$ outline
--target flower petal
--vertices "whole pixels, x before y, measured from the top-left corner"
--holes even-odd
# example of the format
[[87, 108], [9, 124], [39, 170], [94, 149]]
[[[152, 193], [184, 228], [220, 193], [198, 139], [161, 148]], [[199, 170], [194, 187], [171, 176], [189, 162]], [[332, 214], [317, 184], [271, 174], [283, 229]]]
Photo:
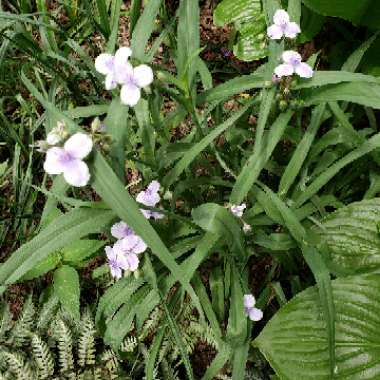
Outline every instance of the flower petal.
[[118, 254], [117, 257], [117, 266], [122, 269], [127, 270], [129, 269], [129, 263], [127, 257], [127, 255], [123, 254]]
[[284, 32], [285, 37], [290, 38], [294, 38], [301, 32], [300, 28], [298, 24], [294, 22], [291, 22], [286, 25]]
[[119, 222], [114, 224], [111, 228], [111, 235], [118, 239], [121, 239], [129, 235], [133, 234], [133, 232], [131, 228], [123, 221], [121, 221]]
[[165, 216], [165, 214], [159, 212], [153, 211], [151, 211], [151, 217], [156, 220], [163, 219]]
[[276, 67], [274, 72], [277, 76], [278, 77], [289, 76], [293, 74], [294, 73], [294, 69], [292, 65], [285, 63], [286, 64], [281, 64]]
[[115, 67], [115, 68], [118, 66], [123, 66], [128, 63], [129, 58], [132, 54], [132, 50], [128, 47], [120, 47], [115, 53], [114, 59]]
[[134, 270], [135, 272], [138, 268], [139, 263], [139, 259], [137, 255], [132, 253], [127, 255], [126, 254], [126, 259], [128, 263], [129, 268], [128, 269], [133, 272]]
[[117, 83], [122, 84], [134, 83], [133, 80], [133, 71], [134, 71], [132, 66], [130, 63], [126, 62], [125, 64], [121, 65], [115, 66], [114, 74], [115, 80]]
[[280, 26], [289, 23], [290, 19], [289, 15], [286, 11], [282, 9], [277, 9], [273, 17], [273, 20], [274, 24]]
[[246, 308], [250, 308], [254, 307], [256, 302], [255, 297], [251, 294], [246, 294], [243, 299], [244, 305]]
[[44, 164], [44, 170], [49, 174], [59, 174], [63, 173], [64, 169], [65, 169], [64, 160], [66, 153], [63, 148], [55, 147], [49, 149], [46, 153], [46, 156]]
[[267, 34], [270, 39], [275, 40], [281, 39], [283, 36], [283, 31], [281, 27], [277, 25], [274, 24], [267, 28]]
[[313, 75], [313, 69], [306, 63], [301, 62], [300, 64], [295, 67], [295, 71], [300, 77], [305, 78], [311, 78]]
[[135, 83], [141, 88], [149, 85], [153, 82], [153, 78], [154, 78], [152, 69], [148, 66], [143, 64], [134, 68], [133, 73], [133, 78]]
[[250, 320], [254, 321], [258, 321], [262, 319], [263, 317], [263, 313], [260, 309], [254, 308], [250, 308], [248, 312], [248, 317], [249, 315]]
[[115, 244], [119, 247], [122, 252], [126, 253], [128, 252], [137, 254], [140, 253], [144, 252], [146, 250], [147, 246], [144, 242], [139, 236], [135, 235], [131, 235], [124, 238]]
[[105, 89], [108, 91], [115, 89], [117, 86], [118, 81], [117, 80], [114, 74], [114, 72], [107, 74], [105, 81]]
[[120, 95], [121, 101], [123, 104], [131, 106], [135, 106], [138, 102], [141, 96], [140, 92], [140, 88], [134, 85], [130, 84], [126, 84], [122, 86]]
[[121, 268], [115, 267], [110, 266], [110, 268], [111, 274], [114, 278], [119, 279], [122, 277], [122, 272]]
[[84, 133], [78, 132], [72, 136], [65, 142], [64, 147], [65, 151], [75, 158], [79, 159], [83, 159], [91, 152], [93, 145], [92, 138], [91, 140], [90, 136]]
[[148, 186], [149, 187], [147, 187], [149, 191], [154, 192], [158, 192], [160, 188], [161, 185], [160, 184], [157, 180], [153, 180]]
[[110, 73], [112, 73], [114, 65], [114, 58], [111, 54], [103, 53], [98, 56], [95, 61], [95, 69], [100, 73], [104, 75], [106, 75]]
[[115, 260], [116, 258], [116, 254], [111, 246], [106, 246], [105, 248], [105, 252], [107, 257], [109, 261]]
[[88, 167], [86, 163], [79, 159], [75, 159], [70, 161], [65, 167], [63, 174], [66, 181], [69, 184], [76, 187], [81, 187], [87, 185], [90, 179], [90, 175]]
[[294, 66], [298, 64], [302, 61], [302, 57], [301, 56], [298, 52], [290, 50], [288, 50], [283, 52], [282, 57], [283, 62], [286, 63], [290, 64]]

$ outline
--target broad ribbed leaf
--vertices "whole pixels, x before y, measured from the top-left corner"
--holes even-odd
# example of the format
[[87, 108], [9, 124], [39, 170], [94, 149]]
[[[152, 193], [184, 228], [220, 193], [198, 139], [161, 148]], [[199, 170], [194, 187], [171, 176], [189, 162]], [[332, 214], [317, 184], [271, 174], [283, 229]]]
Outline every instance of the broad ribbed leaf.
[[[258, 347], [269, 361], [279, 377], [283, 380], [330, 380], [328, 341], [323, 314], [316, 287], [312, 287], [301, 293], [287, 304], [273, 317], [253, 344]], [[380, 378], [380, 367], [379, 363], [380, 349], [380, 304], [378, 296], [380, 289], [380, 274], [374, 274], [365, 276], [358, 276], [335, 280], [332, 283], [336, 315], [336, 363], [334, 379], [341, 380], [375, 380]]]
[[336, 211], [328, 216], [323, 222], [319, 232], [323, 240], [327, 245], [328, 249], [326, 253], [326, 257], [328, 265], [332, 271], [338, 274], [350, 274], [361, 273], [380, 269], [380, 237], [377, 228], [377, 224], [380, 220], [380, 198], [376, 198], [353, 203]]
[[240, 59], [246, 61], [256, 60], [267, 56], [266, 35], [266, 26], [265, 17], [262, 13], [260, 0], [223, 0], [216, 8], [214, 14], [214, 25], [221, 26], [232, 23], [239, 34], [237, 41], [234, 47], [234, 54]]

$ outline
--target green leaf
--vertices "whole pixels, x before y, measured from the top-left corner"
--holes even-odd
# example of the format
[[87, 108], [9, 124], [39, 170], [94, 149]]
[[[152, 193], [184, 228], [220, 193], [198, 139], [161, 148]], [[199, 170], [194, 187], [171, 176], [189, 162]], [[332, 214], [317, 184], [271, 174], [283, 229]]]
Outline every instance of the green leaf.
[[54, 272], [53, 283], [54, 292], [58, 298], [61, 303], [63, 307], [70, 315], [75, 321], [80, 321], [80, 292], [79, 275], [75, 269], [67, 265], [63, 265]]
[[65, 214], [55, 219], [35, 237], [23, 245], [12, 254], [7, 261], [0, 266], [0, 284], [2, 285], [14, 283], [52, 252], [56, 251], [65, 246], [68, 241], [74, 241], [91, 233], [98, 233], [103, 231], [104, 227], [108, 225], [114, 218], [115, 214], [111, 211], [99, 209], [89, 209], [76, 209]]
[[220, 26], [227, 24], [233, 23], [238, 33], [237, 41], [233, 49], [237, 58], [246, 61], [256, 60], [267, 56], [266, 33], [266, 23], [264, 14], [262, 13], [260, 0], [223, 0], [216, 8], [214, 12], [214, 21], [215, 25]]
[[[260, 335], [253, 343], [264, 355], [282, 380], [306, 379], [311, 380], [331, 380], [329, 366], [328, 339], [317, 289], [312, 287], [298, 295], [282, 308], [268, 323]], [[380, 340], [377, 333], [380, 322], [380, 304], [377, 296], [380, 290], [380, 274], [375, 274], [364, 276], [355, 276], [332, 281], [332, 285], [336, 315], [336, 365], [333, 378], [338, 380], [377, 379], [380, 375], [380, 369], [377, 362], [380, 352]]]
[[155, 22], [162, 0], [150, 0], [146, 5], [142, 14], [139, 18], [135, 27], [133, 31], [131, 42], [131, 48], [133, 52], [133, 56], [141, 61], [145, 61], [145, 50], [150, 37], [152, 33], [156, 26]]
[[374, 23], [374, 20], [379, 18], [378, 5], [377, 0], [363, 0], [359, 1], [355, 0], [338, 0], [334, 1], [324, 0], [303, 0], [304, 4], [306, 5], [316, 12], [326, 16], [332, 16], [339, 17], [351, 21], [355, 24], [360, 24], [378, 28], [378, 23]]
[[69, 263], [79, 263], [89, 257], [94, 253], [98, 251], [98, 250], [105, 245], [105, 241], [98, 240], [82, 239], [84, 240], [79, 240], [69, 244], [62, 248], [61, 251], [62, 257], [64, 262]]
[[112, 137], [112, 141], [110, 153], [113, 168], [118, 175], [120, 179], [124, 180], [125, 166], [125, 149], [127, 134], [128, 115], [129, 107], [122, 104], [119, 97], [115, 97], [111, 103], [107, 112], [107, 116], [104, 121], [107, 131]]
[[380, 267], [380, 236], [377, 228], [377, 224], [380, 220], [380, 198], [370, 199], [353, 203], [330, 214], [321, 222], [321, 226], [317, 231], [328, 248], [325, 253], [325, 258], [330, 269], [336, 274], [341, 275], [356, 274], [378, 270]]
[[278, 192], [281, 197], [285, 195], [291, 187], [300, 171], [309, 151], [311, 147], [315, 137], [323, 120], [323, 116], [325, 111], [325, 102], [313, 109], [311, 120], [309, 126], [305, 132], [301, 140], [293, 154], [281, 178]]
[[222, 84], [218, 85], [211, 89], [206, 91], [199, 95], [197, 100], [199, 105], [200, 104], [217, 101], [218, 102], [228, 98], [234, 95], [251, 89], [264, 87], [264, 78], [263, 74], [257, 73], [252, 73], [254, 74], [240, 76], [229, 80]]
[[56, 268], [57, 266], [61, 261], [61, 255], [57, 252], [53, 252], [43, 260], [42, 261], [38, 263], [21, 278], [22, 281], [27, 281], [39, 277], [48, 272]]
[[196, 71], [198, 51], [200, 47], [199, 20], [199, 2], [197, 1], [181, 0], [178, 9], [178, 14], [177, 49], [177, 60], [176, 64], [179, 78], [186, 80], [187, 87], [189, 90]]
[[[305, 94], [304, 101], [306, 105], [316, 104], [324, 102], [335, 101], [347, 101], [378, 109], [380, 109], [380, 83], [362, 82], [355, 82], [341, 83], [333, 85], [327, 85], [320, 88], [313, 89], [309, 94]], [[350, 74], [353, 75], [361, 75], [359, 74]]]

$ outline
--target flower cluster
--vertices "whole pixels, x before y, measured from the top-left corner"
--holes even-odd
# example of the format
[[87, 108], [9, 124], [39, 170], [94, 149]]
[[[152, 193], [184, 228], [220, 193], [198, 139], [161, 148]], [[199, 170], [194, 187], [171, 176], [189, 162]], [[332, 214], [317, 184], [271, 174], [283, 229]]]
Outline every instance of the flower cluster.
[[[63, 174], [64, 178], [68, 184], [77, 187], [85, 186], [89, 182], [90, 176], [88, 165], [82, 160], [90, 154], [93, 144], [91, 137], [84, 133], [78, 132], [73, 135], [66, 141], [62, 147], [53, 146], [47, 150], [44, 165], [44, 170], [49, 174], [54, 175]], [[53, 145], [61, 140], [61, 136], [55, 131], [51, 131], [50, 139], [48, 134], [49, 145]]]
[[114, 56], [107, 53], [100, 54], [95, 61], [95, 67], [98, 72], [106, 76], [105, 81], [105, 89], [110, 90], [116, 89], [117, 85], [121, 85], [121, 90], [120, 97], [122, 103], [131, 106], [135, 106], [138, 102], [141, 96], [141, 88], [148, 86], [153, 82], [153, 71], [149, 66], [142, 64], [134, 67], [130, 64], [129, 59], [132, 54], [132, 50], [127, 47], [122, 47], [117, 50]]
[[253, 321], [258, 321], [262, 319], [263, 317], [263, 311], [255, 307], [256, 302], [255, 297], [251, 294], [247, 294], [245, 295], [244, 296], [244, 302], [245, 312], [248, 317]]
[[[138, 193], [137, 198], [136, 196], [136, 201], [146, 206], [151, 207], [155, 207], [159, 203], [160, 199], [159, 191], [160, 187], [160, 183], [154, 180], [150, 183], [146, 189]], [[153, 218], [154, 219], [162, 219], [164, 216], [164, 214], [155, 211], [140, 209], [140, 210], [147, 219]]]
[[[124, 221], [120, 221], [112, 226], [111, 231], [112, 236], [119, 240], [111, 247], [107, 246], [105, 250], [108, 260], [108, 262], [112, 276], [118, 279], [121, 278], [123, 269], [132, 272], [137, 270], [139, 263], [138, 255], [144, 252], [148, 248], [144, 242]], [[137, 202], [150, 207], [154, 207], [159, 203], [160, 199], [159, 191], [160, 187], [160, 183], [157, 181], [152, 181], [145, 190], [139, 192], [136, 198]], [[153, 218], [156, 219], [160, 219], [165, 216], [161, 213], [149, 210], [139, 209], [147, 219]]]
[[[296, 74], [303, 78], [311, 78], [313, 75], [313, 69], [308, 64], [303, 62], [300, 54], [293, 50], [283, 51], [282, 58], [283, 63], [277, 66], [274, 71], [275, 79]], [[274, 13], [273, 20], [274, 24], [268, 27], [267, 32], [268, 37], [273, 40], [277, 40], [284, 37], [292, 39], [296, 37], [301, 31], [298, 24], [290, 21], [289, 15], [285, 10], [279, 9]]]
[[139, 263], [138, 255], [144, 252], [147, 248], [147, 246], [141, 238], [133, 232], [133, 231], [125, 222], [121, 221], [112, 226], [111, 233], [117, 240], [113, 246], [106, 246], [105, 250], [108, 260], [108, 262], [112, 276], [118, 279], [122, 277], [122, 270], [133, 272], [137, 270]]

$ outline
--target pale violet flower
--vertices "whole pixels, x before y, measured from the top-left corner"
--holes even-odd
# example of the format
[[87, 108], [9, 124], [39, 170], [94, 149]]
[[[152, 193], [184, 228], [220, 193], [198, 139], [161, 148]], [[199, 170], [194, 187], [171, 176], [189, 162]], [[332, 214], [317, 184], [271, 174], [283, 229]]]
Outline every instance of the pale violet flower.
[[296, 37], [299, 32], [300, 34], [300, 28], [298, 24], [294, 22], [290, 22], [290, 18], [288, 13], [284, 10], [280, 9], [274, 13], [273, 20], [274, 24], [268, 27], [267, 34], [270, 39], [276, 40], [280, 39], [284, 36], [292, 39]]
[[131, 235], [119, 240], [114, 244], [113, 249], [118, 255], [122, 256], [126, 259], [127, 265], [126, 269], [133, 272], [137, 270], [139, 262], [138, 254], [143, 253], [147, 249], [147, 245], [144, 242], [139, 236], [135, 235]]
[[294, 51], [289, 50], [282, 53], [282, 59], [284, 63], [277, 66], [274, 72], [278, 77], [289, 76], [293, 75], [294, 73], [298, 74], [301, 78], [311, 78], [313, 75], [313, 70], [308, 64], [303, 62], [300, 54]]
[[138, 66], [134, 68], [129, 64], [127, 64], [122, 76], [120, 77], [122, 86], [120, 96], [122, 103], [131, 106], [135, 106], [138, 102], [141, 96], [141, 88], [145, 87], [149, 85], [153, 82], [153, 73], [152, 69], [148, 66], [143, 64]]
[[[160, 183], [154, 180], [150, 183], [146, 189], [138, 193], [136, 200], [140, 203], [149, 207], [155, 207], [160, 200], [159, 190], [160, 188]], [[164, 217], [163, 214], [155, 211], [140, 209], [140, 210], [147, 219], [152, 218], [156, 219], [160, 219]]]
[[246, 204], [244, 203], [240, 204], [242, 205], [231, 205], [230, 208], [231, 213], [237, 217], [241, 218], [243, 215], [243, 213], [246, 208]]
[[133, 231], [125, 222], [121, 221], [119, 222], [114, 224], [111, 228], [111, 235], [117, 239], [122, 239], [130, 235], [134, 234]]
[[125, 256], [120, 254], [111, 247], [106, 245], [105, 250], [107, 256], [108, 262], [109, 268], [110, 266], [111, 275], [119, 280], [122, 276], [122, 270], [125, 269], [125, 270], [129, 268], [129, 265], [127, 260]]
[[255, 307], [256, 302], [255, 297], [251, 294], [248, 294], [244, 295], [244, 301], [245, 312], [248, 317], [253, 321], [258, 321], [262, 319], [263, 317], [263, 313], [260, 309], [256, 308]]
[[63, 147], [53, 147], [47, 150], [44, 165], [44, 170], [49, 174], [53, 175], [62, 173], [67, 183], [73, 186], [79, 187], [84, 186], [89, 182], [90, 176], [88, 165], [82, 160], [91, 152], [93, 145], [91, 138], [86, 134], [79, 132], [69, 138], [65, 143]]
[[98, 56], [95, 61], [95, 69], [100, 73], [106, 76], [105, 82], [105, 86], [106, 90], [111, 90], [117, 87], [117, 85], [122, 83], [122, 80], [125, 76], [125, 72], [130, 65], [128, 61], [132, 53], [131, 49], [127, 47], [120, 47], [116, 52], [114, 56], [107, 53], [103, 53]]

